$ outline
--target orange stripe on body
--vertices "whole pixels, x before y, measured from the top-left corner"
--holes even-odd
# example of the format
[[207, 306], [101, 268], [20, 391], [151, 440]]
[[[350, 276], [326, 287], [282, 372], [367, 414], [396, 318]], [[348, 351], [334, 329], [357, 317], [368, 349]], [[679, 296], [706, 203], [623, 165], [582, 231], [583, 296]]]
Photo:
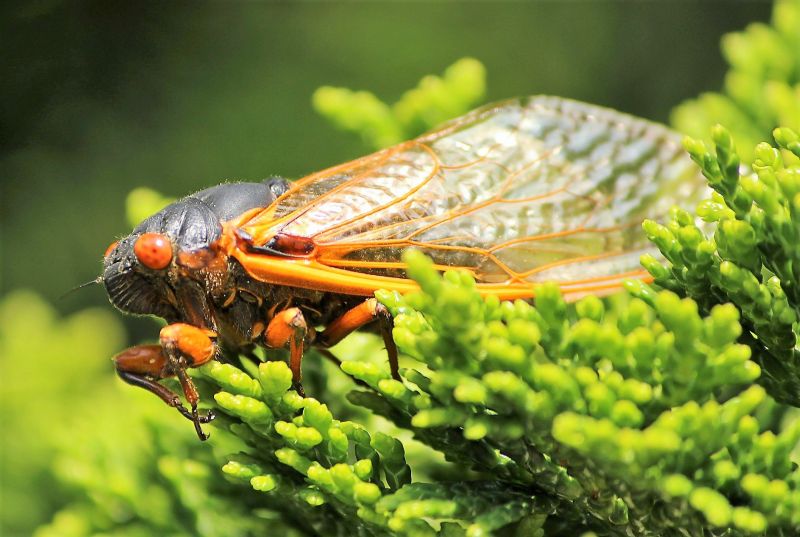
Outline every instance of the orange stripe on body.
[[[311, 258], [283, 258], [259, 254], [250, 254], [234, 247], [231, 253], [254, 278], [269, 284], [300, 288], [318, 291], [368, 297], [373, 296], [377, 290], [384, 289], [405, 294], [419, 289], [417, 283], [409, 279], [360, 273], [329, 267]], [[644, 271], [639, 271], [584, 280], [565, 282], [558, 282], [565, 296], [592, 294], [608, 294], [622, 288], [622, 281], [629, 278], [650, 280], [649, 274]], [[477, 290], [483, 297], [495, 296], [502, 300], [529, 299], [534, 297], [536, 284], [486, 284], [478, 283]]]

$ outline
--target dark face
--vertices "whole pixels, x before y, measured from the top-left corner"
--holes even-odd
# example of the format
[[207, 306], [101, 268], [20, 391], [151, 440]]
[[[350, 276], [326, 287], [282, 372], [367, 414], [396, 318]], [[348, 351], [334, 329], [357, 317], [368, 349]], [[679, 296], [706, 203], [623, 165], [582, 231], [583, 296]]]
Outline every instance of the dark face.
[[104, 259], [103, 282], [113, 305], [127, 313], [156, 315], [170, 322], [183, 321], [200, 326], [213, 326], [208, 301], [225, 294], [230, 287], [227, 258], [213, 246], [222, 233], [222, 222], [232, 219], [253, 208], [269, 206], [287, 187], [285, 181], [272, 179], [261, 183], [243, 183], [225, 184], [202, 191], [174, 203], [142, 222], [128, 235], [111, 248]]

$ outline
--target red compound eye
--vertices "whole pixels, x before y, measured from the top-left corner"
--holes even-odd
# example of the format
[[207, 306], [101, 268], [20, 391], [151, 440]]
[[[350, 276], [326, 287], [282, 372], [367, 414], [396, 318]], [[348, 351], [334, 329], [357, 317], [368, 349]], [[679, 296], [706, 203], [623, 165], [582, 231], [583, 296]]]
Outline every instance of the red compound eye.
[[171, 243], [167, 237], [158, 233], [145, 233], [138, 238], [134, 245], [134, 253], [139, 261], [145, 266], [151, 269], [156, 270], [164, 269], [170, 264], [173, 255]]
[[119, 241], [115, 241], [109, 245], [104, 254], [104, 258], [109, 256], [108, 255], [117, 247]]

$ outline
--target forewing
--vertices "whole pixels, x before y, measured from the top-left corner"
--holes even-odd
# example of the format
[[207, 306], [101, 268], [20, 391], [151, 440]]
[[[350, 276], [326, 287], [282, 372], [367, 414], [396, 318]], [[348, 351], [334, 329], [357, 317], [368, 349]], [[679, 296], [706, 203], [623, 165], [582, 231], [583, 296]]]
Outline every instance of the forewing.
[[470, 271], [479, 283], [529, 287], [531, 282], [555, 280], [567, 285], [585, 282], [617, 282], [621, 276], [640, 274], [639, 256], [652, 248], [639, 227], [644, 218], [662, 218], [672, 205], [690, 206], [706, 194], [705, 183], [682, 148], [678, 135], [662, 126], [601, 107], [553, 97], [537, 97], [503, 102], [472, 112], [421, 138], [300, 180], [268, 209], [243, 226], [257, 244], [265, 244], [277, 234], [308, 238], [314, 241], [316, 261], [325, 266], [378, 275], [405, 277], [401, 253], [407, 247], [419, 247], [441, 267], [456, 267]]

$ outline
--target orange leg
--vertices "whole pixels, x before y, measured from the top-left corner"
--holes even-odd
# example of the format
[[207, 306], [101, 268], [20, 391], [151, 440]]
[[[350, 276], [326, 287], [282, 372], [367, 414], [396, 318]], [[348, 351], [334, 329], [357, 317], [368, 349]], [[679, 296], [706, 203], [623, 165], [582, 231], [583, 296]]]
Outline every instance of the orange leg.
[[[288, 348], [290, 352], [290, 366], [293, 376], [293, 382], [298, 392], [303, 395], [301, 365], [305, 345], [313, 341], [316, 346], [325, 349], [336, 344], [352, 332], [375, 320], [379, 320], [381, 332], [387, 350], [392, 378], [399, 380], [397, 349], [391, 336], [393, 324], [391, 316], [386, 308], [375, 299], [371, 298], [351, 309], [329, 324], [325, 330], [317, 335], [313, 328], [309, 327], [300, 308], [294, 307], [278, 312], [269, 323], [264, 334], [266, 346], [273, 348]], [[338, 361], [333, 355], [326, 351], [328, 358]]]
[[[216, 351], [216, 346], [211, 339], [213, 332], [182, 323], [176, 323], [162, 328], [160, 335], [161, 345], [141, 345], [130, 348], [117, 355], [114, 359], [118, 375], [127, 383], [144, 388], [158, 396], [167, 404], [175, 408], [194, 424], [196, 432], [202, 441], [209, 437], [201, 429], [200, 424], [210, 422], [214, 417], [212, 412], [202, 415], [197, 412], [197, 405], [199, 398], [196, 388], [186, 373], [186, 368], [199, 366], [214, 358]], [[172, 376], [177, 376], [191, 410], [187, 410], [182, 404], [178, 396], [157, 381]]]
[[398, 352], [392, 337], [393, 320], [387, 309], [374, 298], [370, 298], [346, 312], [327, 326], [325, 330], [319, 335], [318, 345], [322, 347], [329, 347], [334, 345], [354, 331], [375, 320], [379, 322], [381, 335], [384, 341], [388, 356], [391, 374], [395, 380], [400, 380], [398, 362]]
[[273, 348], [288, 348], [290, 352], [290, 367], [293, 377], [293, 383], [298, 392], [303, 396], [301, 364], [306, 339], [311, 332], [312, 338], [315, 333], [308, 325], [300, 308], [294, 307], [279, 312], [273, 317], [267, 326], [264, 335], [266, 346]]

